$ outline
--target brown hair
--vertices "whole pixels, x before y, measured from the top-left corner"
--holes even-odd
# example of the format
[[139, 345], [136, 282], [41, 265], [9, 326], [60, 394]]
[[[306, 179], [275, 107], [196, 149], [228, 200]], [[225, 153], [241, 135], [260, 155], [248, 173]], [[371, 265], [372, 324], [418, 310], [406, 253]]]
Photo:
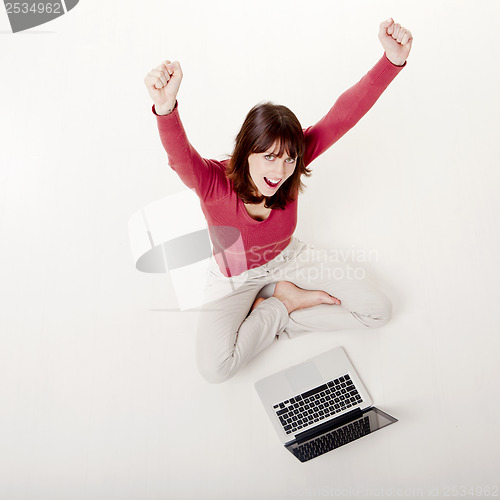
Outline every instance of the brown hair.
[[[234, 151], [229, 161], [225, 176], [232, 181], [234, 192], [246, 203], [260, 203], [265, 199], [265, 208], [279, 208], [284, 209], [286, 204], [294, 200], [298, 194], [305, 187], [301, 180], [302, 175], [310, 176], [311, 172], [304, 164], [305, 141], [301, 125], [294, 113], [285, 106], [267, 102], [253, 107], [248, 113], [236, 138]], [[272, 197], [254, 196], [257, 189], [251, 178], [249, 171], [248, 157], [253, 153], [261, 153], [266, 151], [276, 143], [279, 147], [278, 156], [280, 156], [285, 152], [296, 160], [294, 172], [283, 184]]]

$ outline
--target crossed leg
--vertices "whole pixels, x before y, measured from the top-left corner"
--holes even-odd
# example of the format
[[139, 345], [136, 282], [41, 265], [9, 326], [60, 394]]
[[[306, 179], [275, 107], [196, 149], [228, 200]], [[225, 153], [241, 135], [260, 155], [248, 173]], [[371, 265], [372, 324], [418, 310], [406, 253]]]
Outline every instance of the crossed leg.
[[[207, 304], [200, 316], [197, 337], [197, 361], [200, 372], [210, 382], [222, 382], [232, 377], [241, 366], [270, 345], [284, 332], [290, 337], [310, 331], [330, 331], [368, 327], [376, 328], [385, 325], [391, 317], [391, 302], [363, 276], [356, 275], [347, 264], [340, 262], [329, 262], [309, 247], [286, 266], [279, 267], [280, 273], [275, 273], [263, 279], [251, 279], [238, 286], [234, 292]], [[271, 280], [286, 286], [277, 285], [272, 297], [255, 300], [259, 292]], [[289, 299], [298, 289], [304, 301], [313, 301], [296, 309], [289, 307]]]
[[293, 267], [286, 269], [283, 279], [288, 279], [298, 287], [308, 290], [321, 290], [340, 300], [341, 304], [334, 306], [325, 303], [306, 308], [301, 308], [290, 313], [290, 318], [285, 333], [292, 337], [299, 333], [314, 331], [331, 331], [364, 327], [377, 328], [386, 324], [391, 319], [392, 305], [388, 298], [366, 278], [364, 269], [354, 266], [338, 260], [331, 260], [323, 253], [308, 247], [301, 252], [295, 261]]

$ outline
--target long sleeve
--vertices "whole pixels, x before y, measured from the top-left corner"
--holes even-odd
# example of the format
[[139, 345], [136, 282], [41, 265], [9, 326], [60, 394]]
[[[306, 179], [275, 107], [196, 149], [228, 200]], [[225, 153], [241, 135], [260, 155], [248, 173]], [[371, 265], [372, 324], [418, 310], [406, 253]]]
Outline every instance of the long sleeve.
[[396, 66], [389, 61], [385, 53], [374, 67], [357, 83], [341, 95], [327, 114], [318, 122], [304, 131], [306, 144], [305, 163], [307, 165], [324, 152], [349, 130], [367, 113], [390, 83], [406, 65]]
[[184, 184], [188, 187], [195, 190], [197, 194], [203, 201], [226, 194], [221, 188], [224, 183], [224, 175], [219, 162], [202, 158], [190, 143], [187, 137], [178, 112], [178, 105], [177, 101], [174, 110], [167, 115], [157, 115], [153, 104], [152, 111], [156, 118], [161, 142], [167, 154], [170, 167], [177, 173]]

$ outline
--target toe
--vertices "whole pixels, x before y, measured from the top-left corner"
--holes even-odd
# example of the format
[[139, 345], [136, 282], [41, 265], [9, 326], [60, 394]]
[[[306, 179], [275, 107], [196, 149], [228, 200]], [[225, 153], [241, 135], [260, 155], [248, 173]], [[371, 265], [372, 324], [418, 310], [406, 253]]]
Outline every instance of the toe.
[[326, 292], [321, 292], [321, 296], [323, 303], [340, 305], [340, 300], [330, 295]]

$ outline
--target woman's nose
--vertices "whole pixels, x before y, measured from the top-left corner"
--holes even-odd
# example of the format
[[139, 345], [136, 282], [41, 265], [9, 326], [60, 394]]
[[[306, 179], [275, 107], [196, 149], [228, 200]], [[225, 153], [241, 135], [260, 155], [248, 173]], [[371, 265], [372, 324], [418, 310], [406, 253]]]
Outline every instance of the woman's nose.
[[279, 160], [277, 163], [275, 171], [276, 175], [281, 178], [282, 177], [284, 177], [286, 171], [285, 166], [285, 161], [283, 160]]

